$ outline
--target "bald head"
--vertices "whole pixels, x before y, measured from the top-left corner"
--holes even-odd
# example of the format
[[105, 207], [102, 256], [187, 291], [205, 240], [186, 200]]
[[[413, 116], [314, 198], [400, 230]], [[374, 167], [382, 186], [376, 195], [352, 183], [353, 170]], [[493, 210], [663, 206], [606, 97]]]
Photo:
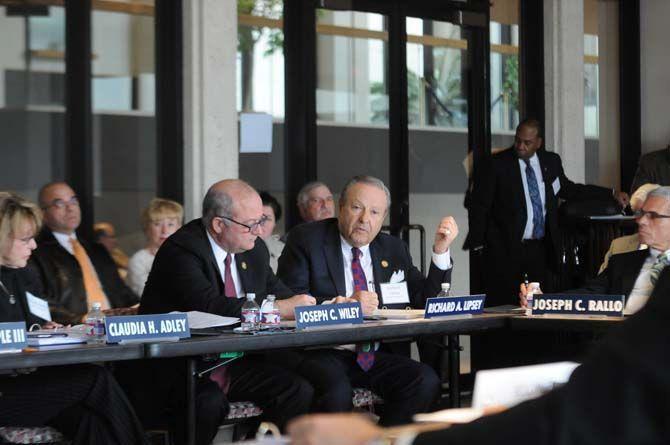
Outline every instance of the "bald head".
[[63, 182], [55, 182], [44, 185], [39, 191], [38, 200], [40, 206], [44, 212], [44, 221], [46, 226], [53, 231], [67, 234], [71, 234], [77, 229], [81, 222], [81, 212], [76, 194], [70, 186]]
[[[256, 191], [244, 181], [235, 179], [230, 179], [218, 182], [212, 185], [207, 192], [203, 201], [203, 223], [215, 241], [226, 251], [232, 253], [237, 253], [252, 249], [258, 234], [258, 225], [254, 224], [263, 218], [263, 211], [262, 200]], [[253, 231], [248, 228], [254, 226]]]

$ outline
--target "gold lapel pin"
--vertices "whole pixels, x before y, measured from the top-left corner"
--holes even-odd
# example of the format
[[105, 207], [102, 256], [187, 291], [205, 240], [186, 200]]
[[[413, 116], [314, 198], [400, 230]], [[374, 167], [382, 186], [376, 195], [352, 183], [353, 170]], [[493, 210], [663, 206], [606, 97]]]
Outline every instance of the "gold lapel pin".
[[382, 260], [381, 262], [381, 266], [384, 268], [386, 268], [390, 265], [389, 264], [386, 260]]
[[246, 262], [242, 261], [244, 262], [241, 262], [241, 266], [243, 270], [247, 270], [247, 266]]

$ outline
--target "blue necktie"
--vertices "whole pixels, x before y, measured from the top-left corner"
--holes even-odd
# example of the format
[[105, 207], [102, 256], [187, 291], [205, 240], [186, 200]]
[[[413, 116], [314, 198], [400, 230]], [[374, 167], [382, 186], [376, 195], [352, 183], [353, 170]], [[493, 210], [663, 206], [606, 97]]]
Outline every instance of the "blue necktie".
[[544, 236], [544, 212], [537, 179], [534, 171], [528, 159], [524, 159], [526, 166], [525, 171], [527, 182], [528, 190], [531, 202], [533, 213], [533, 222], [532, 239], [542, 239]]

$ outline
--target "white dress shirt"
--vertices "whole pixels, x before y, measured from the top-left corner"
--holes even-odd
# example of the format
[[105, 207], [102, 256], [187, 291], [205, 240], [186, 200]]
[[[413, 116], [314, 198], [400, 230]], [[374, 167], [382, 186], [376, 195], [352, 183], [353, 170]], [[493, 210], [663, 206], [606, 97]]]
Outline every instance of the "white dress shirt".
[[222, 280], [225, 285], [225, 264], [224, 262], [227, 255], [231, 255], [231, 262], [230, 266], [231, 270], [231, 275], [234, 281], [237, 298], [246, 298], [243, 288], [242, 290], [241, 281], [237, 269], [235, 259], [235, 254], [230, 254], [228, 253], [220, 247], [207, 231], [207, 235], [218, 266], [219, 268]]
[[[354, 292], [354, 285], [353, 274], [351, 268], [351, 263], [353, 259], [352, 246], [340, 235], [343, 260], [344, 274], [346, 289], [346, 297], [350, 297]], [[371, 254], [369, 244], [358, 248], [361, 252], [359, 259], [368, 283], [368, 291], [375, 292], [379, 291], [375, 288]], [[444, 253], [440, 254], [432, 253], [432, 262], [441, 270], [446, 270], [452, 267], [449, 249]]]
[[57, 232], [52, 232], [58, 243], [67, 251], [72, 255], [74, 255], [74, 251], [70, 240], [71, 238], [78, 239], [76, 233], [68, 234]]
[[[527, 219], [523, 235], [523, 239], [533, 239], [533, 212], [532, 203], [530, 198], [526, 173], [526, 162], [520, 158], [518, 159], [524, 191], [525, 203], [526, 201]], [[537, 154], [534, 154], [530, 159], [530, 165], [533, 170], [534, 171], [542, 203], [544, 217], [546, 217], [546, 206], [545, 185], [542, 174], [541, 168]]]
[[654, 288], [650, 279], [650, 271], [658, 256], [661, 252], [657, 249], [649, 248], [649, 254], [643, 265], [632, 289], [625, 303], [624, 314], [631, 315], [640, 310], [647, 302]]

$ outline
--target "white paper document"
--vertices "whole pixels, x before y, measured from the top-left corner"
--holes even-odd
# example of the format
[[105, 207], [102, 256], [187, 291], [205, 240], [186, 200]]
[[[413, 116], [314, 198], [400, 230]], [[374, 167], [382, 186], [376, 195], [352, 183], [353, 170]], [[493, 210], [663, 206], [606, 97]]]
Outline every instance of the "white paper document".
[[[201, 329], [215, 327], [232, 325], [239, 322], [239, 318], [221, 316], [214, 314], [197, 311], [190, 311], [186, 313], [190, 330], [191, 329]], [[180, 312], [174, 311], [173, 313], [178, 313]]]
[[30, 292], [26, 292], [27, 301], [29, 308], [30, 312], [34, 315], [44, 320], [48, 321], [52, 321], [48, 303], [46, 300], [39, 298], [35, 296]]
[[403, 281], [404, 282], [396, 282], [382, 283], [380, 284], [382, 300], [384, 305], [409, 303], [409, 297], [408, 292], [407, 283]]
[[511, 407], [524, 401], [538, 397], [558, 386], [565, 384], [569, 379], [572, 373], [579, 365], [574, 362], [559, 362], [555, 363], [479, 371], [476, 376], [472, 404], [473, 408], [484, 408], [490, 406], [502, 406]]
[[376, 315], [385, 317], [388, 319], [415, 319], [424, 317], [424, 310], [416, 310], [394, 309], [375, 309], [372, 315]]

